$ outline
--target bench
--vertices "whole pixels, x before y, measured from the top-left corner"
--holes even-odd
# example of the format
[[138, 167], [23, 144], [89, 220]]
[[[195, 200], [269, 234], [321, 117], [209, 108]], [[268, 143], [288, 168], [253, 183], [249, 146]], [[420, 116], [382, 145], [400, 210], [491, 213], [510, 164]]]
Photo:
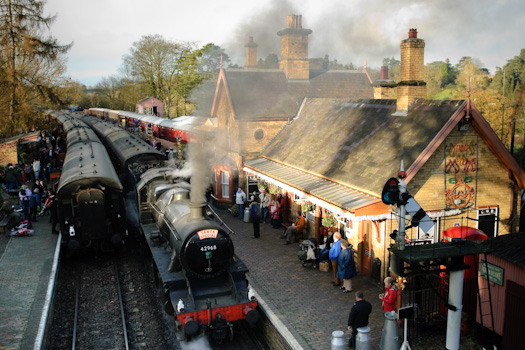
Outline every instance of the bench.
[[[292, 226], [292, 224], [291, 223], [283, 222], [282, 221], [281, 225], [284, 229], [283, 235], [290, 226]], [[295, 238], [296, 241], [298, 242], [303, 239], [303, 233], [301, 232], [297, 232]], [[304, 228], [303, 231], [304, 233]]]

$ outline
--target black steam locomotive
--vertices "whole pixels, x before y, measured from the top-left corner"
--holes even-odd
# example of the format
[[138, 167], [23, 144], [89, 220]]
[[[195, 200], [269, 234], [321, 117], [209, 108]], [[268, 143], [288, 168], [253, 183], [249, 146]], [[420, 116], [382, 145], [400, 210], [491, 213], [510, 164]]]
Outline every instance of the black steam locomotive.
[[73, 116], [66, 113], [56, 113], [55, 118], [59, 121], [66, 136], [67, 150], [57, 190], [57, 207], [60, 230], [62, 234], [62, 243], [66, 246], [68, 255], [80, 250], [89, 248], [99, 251], [109, 250], [120, 245], [125, 231], [125, 211], [122, 185], [105, 148], [93, 131], [84, 123]]
[[[252, 326], [259, 318], [255, 296], [246, 279], [247, 267], [235, 256], [229, 228], [220, 224], [220, 218], [213, 215], [211, 209], [206, 206], [204, 198], [198, 203], [191, 203], [190, 198], [191, 185], [174, 175], [175, 169], [165, 161], [165, 156], [137, 137], [120, 128], [93, 117], [74, 115], [89, 124], [104, 143], [122, 182], [126, 184], [123, 190], [126, 197], [126, 210], [128, 219], [135, 216], [147, 241], [155, 261], [158, 280], [162, 286], [166, 311], [173, 316], [182, 336], [189, 339], [203, 330], [218, 342], [233, 337], [235, 324], [244, 320]], [[117, 222], [121, 227], [125, 227], [121, 220]], [[105, 168], [113, 169], [109, 164]]]
[[246, 279], [247, 267], [234, 255], [234, 247], [227, 227], [212, 219], [213, 214], [202, 198], [202, 203], [191, 203], [190, 198], [190, 184], [174, 177], [172, 167], [149, 169], [142, 175], [137, 187], [142, 228], [155, 260], [158, 277], [164, 290], [165, 308], [168, 313], [174, 316], [180, 333], [187, 339], [202, 331], [206, 332], [217, 342], [233, 337], [235, 323], [245, 320], [253, 326], [259, 318], [255, 296]]

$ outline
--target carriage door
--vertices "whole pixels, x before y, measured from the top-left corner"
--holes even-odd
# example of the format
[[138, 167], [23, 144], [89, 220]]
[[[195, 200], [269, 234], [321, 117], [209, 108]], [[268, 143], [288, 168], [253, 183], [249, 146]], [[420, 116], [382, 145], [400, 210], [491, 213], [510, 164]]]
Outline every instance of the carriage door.
[[95, 189], [81, 190], [77, 196], [78, 209], [80, 217], [81, 235], [87, 239], [103, 239], [106, 235], [106, 218], [104, 202], [104, 194], [101, 190]]
[[359, 255], [361, 258], [361, 266], [362, 274], [366, 276], [371, 276], [371, 240], [370, 238], [371, 226], [370, 222], [362, 222], [362, 230], [361, 241], [359, 245]]

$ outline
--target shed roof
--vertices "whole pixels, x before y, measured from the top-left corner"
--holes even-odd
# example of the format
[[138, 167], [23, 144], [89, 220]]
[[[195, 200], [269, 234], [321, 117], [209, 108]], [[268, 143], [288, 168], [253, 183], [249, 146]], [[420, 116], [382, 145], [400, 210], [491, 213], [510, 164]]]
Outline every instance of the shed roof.
[[492, 254], [510, 262], [519, 266], [525, 269], [525, 254], [523, 253], [525, 249], [525, 233], [513, 233], [499, 236], [491, 239], [493, 240], [491, 255]]

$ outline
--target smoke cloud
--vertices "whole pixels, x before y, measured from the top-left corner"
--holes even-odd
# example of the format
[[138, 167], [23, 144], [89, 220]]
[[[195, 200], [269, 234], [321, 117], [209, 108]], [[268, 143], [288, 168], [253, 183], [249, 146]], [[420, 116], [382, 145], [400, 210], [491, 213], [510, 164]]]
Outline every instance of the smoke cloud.
[[245, 66], [245, 45], [251, 35], [258, 46], [258, 59], [263, 59], [272, 52], [280, 57], [280, 39], [276, 33], [286, 27], [286, 15], [291, 14], [302, 15], [302, 27], [314, 31], [309, 36], [309, 58], [324, 57], [327, 53], [331, 60], [335, 59], [342, 64], [352, 63], [358, 67], [362, 67], [366, 59], [368, 67], [379, 68], [384, 58], [393, 58], [400, 59], [399, 43], [408, 37], [408, 30], [415, 27], [418, 31], [418, 37], [425, 40], [425, 63], [449, 60], [455, 65], [461, 57], [468, 56], [479, 59], [493, 74], [496, 66], [503, 66], [510, 57], [501, 57], [501, 52], [498, 47], [508, 46], [508, 42], [516, 43], [515, 55], [519, 55], [520, 49], [524, 47], [524, 40], [520, 35], [520, 30], [509, 23], [523, 23], [525, 19], [521, 0], [439, 1], [411, 0], [395, 0], [385, 1], [355, 0], [351, 1], [339, 0], [325, 1], [322, 6], [318, 1], [307, 1], [295, 2], [274, 0], [262, 11], [255, 13], [240, 25], [231, 40], [227, 40], [223, 45], [234, 63]]

